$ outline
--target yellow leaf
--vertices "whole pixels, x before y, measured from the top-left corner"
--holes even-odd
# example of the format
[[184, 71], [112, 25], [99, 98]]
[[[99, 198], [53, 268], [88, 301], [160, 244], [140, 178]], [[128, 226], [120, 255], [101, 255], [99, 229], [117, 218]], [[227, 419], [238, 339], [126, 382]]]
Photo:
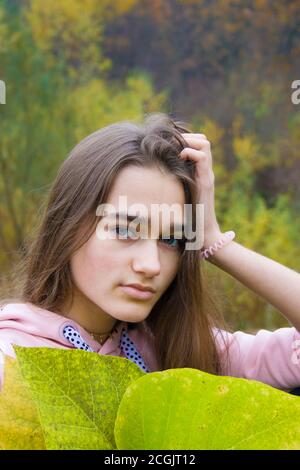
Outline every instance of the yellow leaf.
[[32, 399], [29, 391], [22, 377], [20, 369], [17, 360], [10, 357], [6, 356], [5, 361], [4, 382], [3, 387], [0, 393], [0, 450], [45, 450], [45, 445], [37, 409]]

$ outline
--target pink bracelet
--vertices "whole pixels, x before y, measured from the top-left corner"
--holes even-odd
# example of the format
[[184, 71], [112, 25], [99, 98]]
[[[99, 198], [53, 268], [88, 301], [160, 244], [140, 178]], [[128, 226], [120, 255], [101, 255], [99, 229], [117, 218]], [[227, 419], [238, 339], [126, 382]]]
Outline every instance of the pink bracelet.
[[206, 259], [219, 249], [222, 247], [226, 246], [231, 241], [235, 238], [235, 232], [233, 231], [228, 231], [221, 235], [223, 236], [218, 241], [211, 245], [206, 249], [204, 249], [200, 251], [200, 255], [202, 259]]

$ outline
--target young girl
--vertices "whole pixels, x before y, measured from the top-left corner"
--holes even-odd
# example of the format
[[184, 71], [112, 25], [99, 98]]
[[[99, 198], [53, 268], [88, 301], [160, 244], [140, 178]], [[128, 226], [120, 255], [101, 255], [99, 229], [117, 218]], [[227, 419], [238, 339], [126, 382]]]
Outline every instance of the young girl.
[[[12, 278], [14, 298], [2, 300], [0, 315], [0, 346], [3, 364], [5, 355], [15, 356], [14, 345], [71, 349], [78, 348], [96, 353], [126, 357], [146, 372], [185, 367], [197, 368], [213, 374], [228, 375], [261, 381], [287, 392], [300, 385], [300, 280], [299, 274], [234, 242], [234, 231], [223, 234], [216, 219], [214, 207], [214, 176], [209, 142], [203, 134], [195, 134], [163, 113], [148, 115], [143, 125], [125, 121], [110, 125], [93, 133], [76, 145], [62, 165], [51, 190], [41, 222]], [[269, 302], [283, 314], [293, 326], [274, 331], [260, 330], [255, 336], [241, 331], [231, 332], [215, 306], [202, 273], [203, 263], [212, 262]], [[133, 210], [135, 204], [142, 206], [148, 214], [155, 205], [177, 206], [183, 209], [186, 203], [192, 207], [193, 223], [197, 204], [204, 205], [204, 240], [201, 249], [186, 249], [186, 239], [175, 236], [176, 226], [169, 235], [166, 219], [157, 228], [155, 237], [141, 237], [138, 230], [129, 234], [129, 221], [141, 213]], [[99, 214], [98, 209], [104, 204], [121, 214], [114, 220], [109, 212]], [[131, 211], [125, 212], [120, 197], [124, 197]], [[177, 215], [173, 221], [181, 226], [184, 220]], [[152, 218], [148, 215], [143, 221], [152, 226]]]

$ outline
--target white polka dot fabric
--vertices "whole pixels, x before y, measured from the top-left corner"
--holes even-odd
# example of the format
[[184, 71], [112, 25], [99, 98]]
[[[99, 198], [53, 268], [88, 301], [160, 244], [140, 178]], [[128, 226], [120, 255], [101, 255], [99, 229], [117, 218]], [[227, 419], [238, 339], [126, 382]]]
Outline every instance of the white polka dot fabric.
[[134, 344], [125, 330], [122, 330], [121, 341], [121, 346], [120, 344], [121, 349], [125, 354], [127, 359], [131, 360], [133, 362], [139, 366], [144, 372], [149, 372], [149, 371], [146, 366], [143, 359], [139, 353], [138, 352]]
[[[145, 364], [143, 359], [137, 350], [133, 342], [130, 338], [128, 334], [125, 329], [122, 329], [120, 340], [120, 348], [126, 357], [128, 359], [133, 362], [137, 365], [145, 372], [149, 372]], [[95, 352], [83, 339], [77, 330], [71, 325], [64, 326], [63, 333], [64, 337], [76, 348], [92, 352]]]
[[93, 352], [93, 350], [83, 339], [79, 333], [73, 326], [69, 325], [67, 325], [63, 330], [63, 334], [66, 339], [78, 349], [80, 349], [88, 351]]

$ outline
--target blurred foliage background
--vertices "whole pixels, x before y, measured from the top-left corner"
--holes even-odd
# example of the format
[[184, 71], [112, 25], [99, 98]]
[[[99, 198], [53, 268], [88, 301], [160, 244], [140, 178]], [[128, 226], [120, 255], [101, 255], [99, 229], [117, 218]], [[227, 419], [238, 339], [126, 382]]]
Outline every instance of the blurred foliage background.
[[[0, 78], [6, 82], [6, 106], [0, 105], [0, 266], [2, 274], [8, 272], [16, 259], [26, 237], [34, 226], [40, 205], [67, 153], [82, 138], [98, 128], [123, 119], [143, 119], [144, 113], [162, 111], [189, 122], [194, 131], [206, 133], [212, 145], [216, 183], [216, 212], [222, 231], [234, 229], [239, 243], [298, 271], [300, 262], [300, 196], [300, 107], [291, 102], [291, 82], [300, 78], [300, 4], [298, 0], [276, 2], [268, 0], [91, 0], [0, 0]], [[227, 274], [206, 262], [207, 274], [222, 299], [225, 316], [235, 328], [253, 332], [261, 328], [273, 329], [290, 325], [282, 315]]]

